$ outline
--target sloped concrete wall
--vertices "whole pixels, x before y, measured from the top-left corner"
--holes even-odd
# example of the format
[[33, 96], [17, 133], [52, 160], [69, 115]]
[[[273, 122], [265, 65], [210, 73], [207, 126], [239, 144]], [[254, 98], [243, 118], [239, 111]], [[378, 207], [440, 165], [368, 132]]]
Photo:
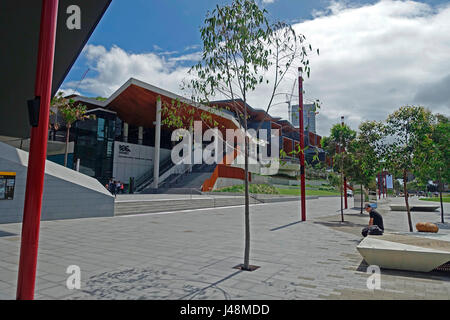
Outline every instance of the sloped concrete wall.
[[[46, 161], [46, 171], [44, 185], [44, 193], [41, 220], [50, 220], [113, 216], [114, 214], [114, 197], [95, 179], [59, 165], [50, 161]], [[28, 153], [0, 142], [0, 172], [4, 171], [9, 172], [16, 172], [16, 176], [14, 196], [14, 200], [0, 200], [0, 223], [11, 223], [22, 222], [23, 214], [26, 181], [28, 158]]]

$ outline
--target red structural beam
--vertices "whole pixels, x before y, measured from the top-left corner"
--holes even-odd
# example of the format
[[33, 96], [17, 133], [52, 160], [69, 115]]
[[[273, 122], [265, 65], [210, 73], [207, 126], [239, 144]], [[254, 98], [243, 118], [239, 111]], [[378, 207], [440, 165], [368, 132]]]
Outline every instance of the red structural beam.
[[347, 179], [348, 178], [344, 177], [344, 201], [345, 209], [348, 209], [348, 205], [347, 192]]
[[299, 73], [299, 117], [300, 151], [300, 164], [301, 186], [301, 221], [306, 221], [306, 207], [305, 186], [305, 156], [304, 151], [305, 147], [304, 140], [304, 134], [303, 111], [303, 86], [302, 69], [300, 68], [298, 69]]
[[378, 191], [379, 201], [381, 198], [381, 175], [379, 174], [377, 175], [378, 179]]
[[55, 45], [58, 7], [58, 0], [42, 0], [42, 7], [38, 55], [35, 88], [35, 96], [40, 98], [40, 105], [39, 122], [38, 126], [31, 129], [31, 135], [24, 208], [19, 267], [18, 274], [17, 299], [24, 300], [32, 300], [34, 296], [36, 270], [38, 251], [39, 232], [44, 181], [49, 117]]

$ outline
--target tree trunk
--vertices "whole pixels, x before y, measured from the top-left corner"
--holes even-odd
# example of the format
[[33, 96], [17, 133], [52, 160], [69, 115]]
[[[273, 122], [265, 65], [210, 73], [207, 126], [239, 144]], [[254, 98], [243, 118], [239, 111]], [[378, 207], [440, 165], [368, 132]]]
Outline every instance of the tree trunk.
[[442, 196], [443, 186], [441, 175], [441, 167], [439, 170], [439, 179], [438, 184], [440, 197], [441, 215], [441, 223], [445, 223], [444, 220], [444, 213], [443, 200]]
[[445, 223], [444, 220], [444, 212], [443, 201], [442, 194], [443, 184], [440, 180], [439, 182], [440, 188], [439, 194], [440, 192], [440, 198], [441, 214], [441, 223]]
[[340, 197], [341, 213], [341, 222], [344, 222], [343, 204], [343, 181], [342, 166], [341, 168], [341, 175], [340, 192]]
[[244, 146], [245, 145], [244, 149], [245, 165], [245, 220], [245, 242], [244, 259], [244, 263], [243, 270], [250, 270], [249, 265], [250, 243], [250, 220], [249, 213], [250, 215], [249, 208], [249, 188], [248, 165], [248, 148], [247, 125], [247, 113], [246, 102], [244, 98], [244, 115], [245, 137], [244, 142], [245, 140]]
[[340, 148], [341, 154], [341, 165], [340, 163], [341, 169], [341, 181], [340, 185], [341, 203], [341, 221], [344, 222], [343, 204], [343, 187], [344, 183], [343, 174], [343, 158], [342, 149], [343, 145], [342, 136], [342, 132], [341, 135], [341, 144]]
[[348, 205], [347, 190], [347, 179], [344, 175], [344, 193], [345, 209], [348, 209]]
[[69, 141], [70, 129], [70, 125], [67, 125], [66, 138], [65, 153], [64, 162], [64, 166], [67, 167], [68, 157], [68, 151]]
[[361, 201], [361, 209], [360, 214], [363, 214], [363, 186], [361, 183], [361, 199], [360, 197]]
[[406, 170], [404, 170], [403, 175], [404, 193], [405, 202], [407, 211], [407, 213], [409, 228], [410, 232], [413, 232], [410, 210], [409, 205], [409, 197], [407, 189], [407, 174]]

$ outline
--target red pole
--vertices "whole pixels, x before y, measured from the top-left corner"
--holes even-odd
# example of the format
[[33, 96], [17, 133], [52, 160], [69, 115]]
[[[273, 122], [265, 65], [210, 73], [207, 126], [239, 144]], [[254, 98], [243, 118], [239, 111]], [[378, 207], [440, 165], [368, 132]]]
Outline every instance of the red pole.
[[380, 174], [377, 175], [378, 179], [378, 191], [379, 201], [381, 198], [381, 183], [380, 185], [381, 178]]
[[384, 188], [386, 197], [387, 199], [387, 172], [384, 172]]
[[345, 209], [348, 209], [347, 194], [347, 180], [345, 176], [344, 178], [344, 193], [345, 205]]
[[304, 151], [305, 147], [304, 140], [304, 134], [303, 111], [303, 87], [302, 68], [298, 68], [299, 74], [299, 116], [300, 150], [300, 163], [301, 185], [301, 221], [306, 221], [306, 207], [305, 186], [305, 156]]
[[24, 208], [18, 276], [17, 293], [17, 299], [22, 300], [32, 300], [34, 296], [36, 269], [38, 250], [39, 231], [44, 181], [47, 146], [49, 114], [51, 96], [53, 69], [55, 44], [58, 8], [58, 0], [43, 0], [42, 5], [39, 45], [36, 76], [35, 91], [35, 96], [40, 98], [40, 105], [39, 122], [38, 127], [31, 128], [31, 135]]

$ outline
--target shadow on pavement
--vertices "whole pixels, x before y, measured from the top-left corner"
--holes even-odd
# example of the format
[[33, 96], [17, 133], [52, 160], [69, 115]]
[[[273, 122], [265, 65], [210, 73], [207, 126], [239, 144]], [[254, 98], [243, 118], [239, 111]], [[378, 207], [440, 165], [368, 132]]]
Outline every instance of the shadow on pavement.
[[17, 234], [12, 233], [0, 230], [0, 237], [3, 237], [16, 236]]
[[[428, 280], [438, 280], [443, 281], [450, 282], [450, 272], [439, 271], [423, 272], [406, 271], [402, 270], [389, 269], [381, 268], [381, 276], [385, 275], [386, 276], [402, 277], [419, 279]], [[367, 269], [369, 266], [365, 260], [362, 260], [356, 271], [367, 273]]]
[[270, 231], [274, 231], [289, 227], [290, 226], [298, 224], [304, 221], [297, 221], [292, 223], [291, 223], [278, 227], [271, 229], [270, 230]]

